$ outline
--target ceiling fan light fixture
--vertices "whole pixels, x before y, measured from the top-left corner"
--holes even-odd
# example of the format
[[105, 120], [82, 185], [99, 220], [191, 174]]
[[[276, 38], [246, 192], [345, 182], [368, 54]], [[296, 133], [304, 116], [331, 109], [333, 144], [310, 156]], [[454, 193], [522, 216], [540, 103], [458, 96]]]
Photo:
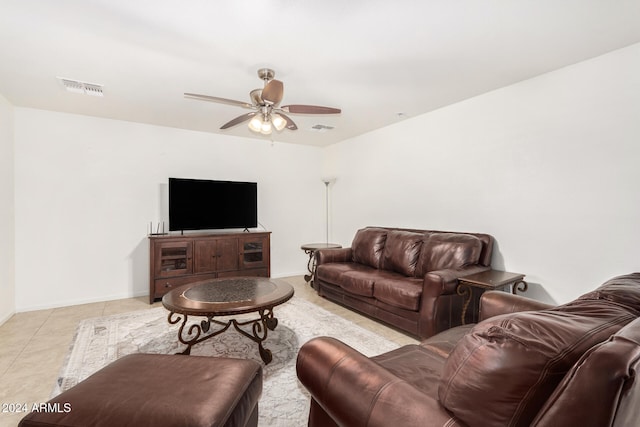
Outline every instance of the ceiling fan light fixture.
[[264, 120], [262, 123], [260, 132], [263, 134], [267, 135], [271, 134], [272, 130], [272, 125], [270, 121], [268, 120]]
[[279, 131], [283, 130], [286, 125], [286, 120], [284, 120], [281, 116], [276, 114], [272, 114], [272, 122], [277, 131]]
[[262, 129], [262, 124], [263, 124], [262, 120], [260, 116], [254, 116], [249, 123], [248, 126], [251, 131], [258, 133], [260, 133]]

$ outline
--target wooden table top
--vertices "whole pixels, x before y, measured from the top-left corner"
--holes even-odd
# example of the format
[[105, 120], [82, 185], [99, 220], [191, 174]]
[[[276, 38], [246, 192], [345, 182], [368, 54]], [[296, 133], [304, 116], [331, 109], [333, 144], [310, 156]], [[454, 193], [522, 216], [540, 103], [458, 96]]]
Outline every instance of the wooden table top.
[[460, 282], [465, 282], [481, 287], [492, 289], [498, 289], [508, 284], [512, 284], [521, 280], [526, 276], [523, 274], [494, 270], [490, 270], [458, 278]]
[[289, 300], [294, 295], [294, 289], [289, 283], [276, 279], [261, 277], [235, 277], [233, 278], [221, 278], [192, 283], [175, 289], [164, 295], [162, 301], [164, 307], [171, 312], [189, 315], [206, 316], [225, 316], [253, 312], [273, 307]]
[[342, 248], [342, 246], [338, 244], [332, 243], [308, 243], [310, 244], [305, 244], [301, 246], [302, 251], [303, 250], [309, 250], [313, 251], [321, 249], [335, 249]]

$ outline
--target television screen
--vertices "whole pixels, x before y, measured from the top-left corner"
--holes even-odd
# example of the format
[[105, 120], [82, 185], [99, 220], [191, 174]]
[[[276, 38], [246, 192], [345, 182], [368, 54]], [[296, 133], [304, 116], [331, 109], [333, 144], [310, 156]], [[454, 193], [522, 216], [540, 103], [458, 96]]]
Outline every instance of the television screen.
[[169, 178], [169, 227], [170, 231], [187, 230], [246, 228], [257, 227], [257, 183], [174, 178]]

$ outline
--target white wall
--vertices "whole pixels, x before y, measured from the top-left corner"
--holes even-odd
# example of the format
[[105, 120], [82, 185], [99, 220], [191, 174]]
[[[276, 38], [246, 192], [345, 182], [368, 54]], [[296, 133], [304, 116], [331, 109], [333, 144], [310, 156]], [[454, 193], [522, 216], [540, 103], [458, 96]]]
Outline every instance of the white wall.
[[14, 251], [14, 163], [13, 106], [0, 94], [0, 217], [0, 324], [7, 320], [15, 311]]
[[[435, 111], [324, 149], [246, 139], [14, 107], [0, 98], [0, 199], [2, 203], [0, 264], [0, 319], [11, 312], [146, 294], [148, 285], [148, 243], [146, 237], [148, 221], [162, 219], [162, 192], [168, 176], [259, 181], [259, 220], [272, 234], [272, 275], [303, 274], [307, 258], [298, 247], [303, 243], [324, 240], [324, 188], [320, 176], [338, 177], [331, 187], [331, 240], [348, 245], [358, 227], [377, 225], [486, 232], [496, 236], [494, 267], [527, 274], [532, 297], [564, 303], [615, 275], [640, 270], [640, 254], [637, 245], [640, 235], [640, 172], [637, 167], [640, 156], [640, 44]], [[15, 193], [15, 219], [11, 213]], [[15, 251], [11, 241], [15, 229]]]
[[325, 173], [338, 176], [332, 194], [333, 240], [349, 245], [357, 228], [369, 225], [401, 226], [433, 229], [488, 232], [497, 239], [494, 268], [524, 273], [531, 284], [530, 296], [562, 303], [592, 289], [612, 276], [640, 270], [640, 67], [640, 43], [636, 45], [444, 108], [329, 147], [326, 152]]
[[258, 198], [259, 222], [272, 232], [272, 277], [305, 273], [307, 257], [299, 248], [303, 243], [324, 237], [324, 187], [321, 181], [321, 149], [314, 147], [224, 136], [24, 108], [15, 108], [15, 224], [16, 308], [20, 311], [148, 294], [148, 240], [146, 236], [149, 222], [163, 219], [161, 204], [166, 198], [166, 184], [169, 176], [258, 182]]

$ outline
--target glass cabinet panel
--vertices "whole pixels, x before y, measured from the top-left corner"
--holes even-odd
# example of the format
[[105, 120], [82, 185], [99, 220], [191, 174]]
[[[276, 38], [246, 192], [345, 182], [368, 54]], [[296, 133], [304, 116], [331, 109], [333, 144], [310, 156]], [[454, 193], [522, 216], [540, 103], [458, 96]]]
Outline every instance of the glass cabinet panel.
[[178, 270], [183, 270], [187, 268], [187, 247], [181, 248], [161, 248], [161, 270], [165, 272], [173, 271]]
[[263, 261], [263, 241], [248, 241], [244, 242], [243, 249], [243, 259], [244, 263], [258, 263]]
[[161, 277], [175, 276], [184, 274], [191, 273], [192, 269], [192, 247], [191, 242], [181, 241], [176, 242], [162, 242], [156, 245], [155, 266], [155, 272], [156, 276]]

